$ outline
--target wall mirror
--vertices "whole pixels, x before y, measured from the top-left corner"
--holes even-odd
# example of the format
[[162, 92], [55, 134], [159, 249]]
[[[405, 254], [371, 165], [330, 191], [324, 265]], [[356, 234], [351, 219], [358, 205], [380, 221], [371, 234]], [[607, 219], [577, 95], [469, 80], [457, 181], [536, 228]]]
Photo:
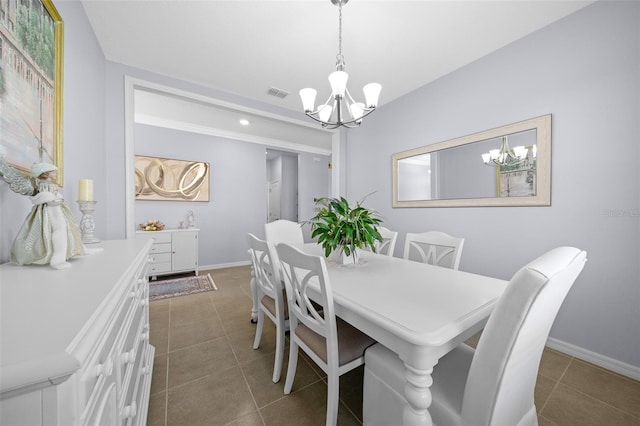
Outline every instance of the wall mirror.
[[392, 159], [393, 175], [393, 207], [466, 207], [489, 206], [550, 206], [551, 142], [551, 114], [527, 120], [394, 154]]

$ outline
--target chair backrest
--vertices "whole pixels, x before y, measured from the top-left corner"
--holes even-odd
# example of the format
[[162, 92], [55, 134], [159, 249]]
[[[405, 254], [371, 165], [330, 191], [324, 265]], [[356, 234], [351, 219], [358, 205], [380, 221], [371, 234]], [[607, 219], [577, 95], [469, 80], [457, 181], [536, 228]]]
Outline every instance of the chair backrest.
[[265, 240], [275, 245], [282, 242], [290, 244], [304, 244], [304, 239], [301, 224], [287, 220], [281, 219], [265, 224]]
[[255, 276], [255, 281], [260, 293], [268, 296], [275, 300], [276, 309], [281, 318], [284, 318], [284, 306], [287, 303], [283, 296], [283, 291], [279, 260], [274, 245], [266, 241], [258, 239], [255, 235], [248, 233], [249, 251]]
[[544, 254], [521, 269], [514, 275], [494, 309], [479, 340], [466, 383], [462, 409], [462, 424], [504, 425], [517, 423], [526, 416], [535, 416], [534, 391], [541, 356], [553, 322], [565, 297], [582, 269], [586, 260], [586, 252], [572, 247], [559, 247]]
[[393, 256], [398, 233], [397, 231], [392, 231], [387, 228], [383, 227], [379, 227], [378, 230], [382, 237], [383, 238], [383, 242], [376, 241], [376, 252], [384, 255]]
[[[326, 338], [327, 359], [338, 360], [338, 350], [336, 322], [332, 292], [324, 258], [320, 256], [309, 255], [286, 243], [279, 243], [276, 247], [282, 268], [282, 275], [285, 285], [288, 302], [290, 323], [291, 330], [295, 330], [300, 322], [316, 333]], [[314, 299], [319, 304], [313, 305], [309, 293], [309, 283], [319, 283], [320, 299]]]
[[464, 242], [464, 238], [455, 237], [439, 231], [431, 231], [420, 233], [407, 233], [405, 243], [404, 253], [403, 257], [407, 259], [458, 270]]

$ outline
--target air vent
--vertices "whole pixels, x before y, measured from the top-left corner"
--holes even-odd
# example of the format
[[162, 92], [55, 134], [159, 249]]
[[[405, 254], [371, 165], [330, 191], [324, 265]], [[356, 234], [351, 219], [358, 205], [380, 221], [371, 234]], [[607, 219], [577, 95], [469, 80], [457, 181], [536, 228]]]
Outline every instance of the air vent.
[[283, 99], [289, 94], [287, 91], [273, 87], [270, 87], [267, 92], [269, 95], [277, 97]]

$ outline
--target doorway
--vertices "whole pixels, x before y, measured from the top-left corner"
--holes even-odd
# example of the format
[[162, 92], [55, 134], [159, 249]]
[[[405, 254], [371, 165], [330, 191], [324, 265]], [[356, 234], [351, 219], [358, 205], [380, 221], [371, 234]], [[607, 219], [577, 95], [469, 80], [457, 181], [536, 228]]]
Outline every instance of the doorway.
[[268, 199], [268, 215], [267, 222], [272, 222], [276, 220], [280, 219], [280, 203], [281, 199], [280, 194], [280, 181], [276, 181], [267, 183]]
[[271, 222], [278, 219], [284, 219], [296, 222], [298, 221], [298, 153], [267, 149], [267, 174], [266, 178], [268, 191], [267, 197], [268, 201], [268, 213], [267, 222]]

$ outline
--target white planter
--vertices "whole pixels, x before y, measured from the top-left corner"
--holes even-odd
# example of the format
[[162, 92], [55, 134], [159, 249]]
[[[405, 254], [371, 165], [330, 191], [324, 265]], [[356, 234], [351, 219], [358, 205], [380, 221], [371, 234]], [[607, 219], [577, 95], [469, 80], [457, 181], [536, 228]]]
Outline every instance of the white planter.
[[[359, 248], [355, 250], [355, 257], [353, 252], [349, 256], [345, 255], [343, 250], [342, 249], [336, 250], [331, 253], [328, 259], [333, 262], [343, 265], [347, 265], [351, 264], [358, 263], [360, 258], [360, 253]], [[354, 263], [354, 256], [356, 261]]]

